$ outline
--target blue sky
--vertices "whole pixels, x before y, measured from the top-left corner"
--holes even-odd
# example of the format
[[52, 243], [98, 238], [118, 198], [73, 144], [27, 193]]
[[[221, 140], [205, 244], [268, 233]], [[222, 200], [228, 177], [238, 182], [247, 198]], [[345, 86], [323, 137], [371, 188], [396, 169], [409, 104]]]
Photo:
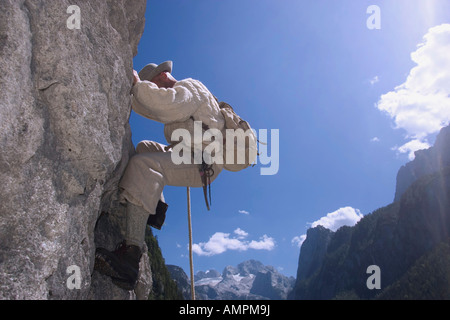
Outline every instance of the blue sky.
[[[196, 271], [214, 268], [221, 272], [226, 265], [235, 265], [247, 259], [255, 259], [277, 268], [286, 275], [296, 276], [299, 251], [298, 243], [309, 227], [322, 224], [332, 229], [342, 224], [354, 224], [360, 217], [392, 202], [394, 196], [396, 175], [399, 168], [413, 157], [411, 150], [431, 145], [439, 128], [450, 120], [448, 98], [449, 74], [440, 74], [443, 81], [429, 82], [448, 59], [440, 53], [448, 51], [450, 5], [448, 1], [416, 0], [377, 1], [331, 0], [302, 1], [298, 0], [147, 0], [146, 28], [133, 66], [138, 71], [149, 62], [174, 61], [173, 75], [176, 79], [193, 78], [200, 80], [221, 100], [230, 103], [241, 117], [247, 120], [257, 131], [265, 129], [269, 131], [268, 150], [277, 139], [270, 139], [270, 130], [279, 129], [279, 155], [279, 169], [276, 175], [261, 175], [262, 163], [238, 173], [224, 171], [212, 185], [212, 210], [207, 212], [201, 189], [192, 189], [193, 228], [195, 248], [194, 261]], [[181, 266], [189, 274], [186, 188], [166, 187], [164, 191], [169, 208], [165, 225], [161, 231], [154, 230], [167, 263]], [[152, 140], [164, 143], [163, 125], [137, 115], [133, 112], [130, 119], [134, 145], [143, 140]], [[366, 23], [371, 14], [366, 11], [371, 4], [380, 8], [381, 29], [369, 29]], [[427, 63], [430, 58], [439, 62], [438, 66]]]

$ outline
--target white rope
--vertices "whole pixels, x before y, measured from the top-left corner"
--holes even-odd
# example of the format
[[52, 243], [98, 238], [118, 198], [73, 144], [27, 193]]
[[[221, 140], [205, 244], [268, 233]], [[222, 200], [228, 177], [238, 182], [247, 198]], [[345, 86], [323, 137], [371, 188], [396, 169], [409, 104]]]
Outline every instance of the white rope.
[[191, 214], [191, 206], [190, 193], [190, 189], [191, 188], [187, 187], [187, 192], [188, 212], [188, 218], [189, 238], [189, 247], [190, 267], [191, 287], [191, 299], [195, 301], [195, 295], [194, 276], [193, 260], [192, 245], [192, 235]]

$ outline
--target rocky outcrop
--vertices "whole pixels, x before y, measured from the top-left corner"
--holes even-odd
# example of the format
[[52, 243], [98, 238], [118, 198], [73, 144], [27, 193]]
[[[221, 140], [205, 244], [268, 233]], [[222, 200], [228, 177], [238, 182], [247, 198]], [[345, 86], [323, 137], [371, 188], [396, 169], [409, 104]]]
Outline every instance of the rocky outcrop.
[[212, 269], [214, 270], [201, 271], [197, 272], [194, 276], [194, 281], [197, 282], [201, 281], [203, 279], [209, 279], [222, 277], [219, 271]]
[[183, 299], [187, 300], [191, 299], [190, 284], [189, 278], [181, 267], [173, 265], [167, 265], [167, 268], [169, 272], [171, 277], [176, 284], [182, 295]]
[[[137, 292], [124, 292], [113, 285], [110, 280], [93, 272], [95, 247], [101, 245], [113, 249], [120, 236], [123, 220], [123, 209], [117, 201], [117, 184], [134, 150], [128, 121], [130, 113], [130, 91], [132, 80], [132, 60], [137, 51], [137, 46], [144, 29], [146, 0], [67, 1], [63, 0], [5, 0], [0, 2], [0, 147], [0, 239], [0, 299], [124, 299], [147, 296], [150, 286], [148, 261], [141, 260], [143, 273]], [[79, 281], [73, 289], [67, 282], [72, 273], [71, 265], [79, 269]], [[80, 29], [72, 28], [67, 19], [80, 18]], [[75, 4], [79, 9], [77, 17], [68, 7]]]
[[401, 197], [404, 193], [412, 184], [415, 181], [426, 175], [428, 175], [439, 171], [450, 165], [450, 126], [442, 128], [437, 137], [434, 146], [425, 150], [420, 150], [415, 152], [415, 159], [401, 167], [397, 175], [397, 181], [394, 201], [400, 201]]
[[256, 275], [254, 279], [250, 293], [256, 295], [262, 296], [267, 298], [271, 300], [286, 300], [293, 286], [294, 278], [289, 278], [281, 274], [271, 266], [266, 266], [265, 270], [259, 271]]
[[299, 259], [299, 264], [297, 276], [297, 279], [302, 280], [307, 278], [314, 274], [319, 268], [322, 264], [333, 232], [319, 225], [318, 227], [307, 229], [307, 236], [303, 244]]

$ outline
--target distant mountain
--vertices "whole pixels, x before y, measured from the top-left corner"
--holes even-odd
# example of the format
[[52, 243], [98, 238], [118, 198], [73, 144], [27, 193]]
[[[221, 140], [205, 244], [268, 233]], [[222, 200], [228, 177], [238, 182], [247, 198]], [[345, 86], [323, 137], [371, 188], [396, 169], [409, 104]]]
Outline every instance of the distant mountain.
[[[416, 152], [416, 159], [401, 168], [397, 177], [396, 202], [367, 215], [352, 227], [343, 227], [333, 232], [321, 226], [308, 230], [306, 239], [301, 248], [296, 283], [294, 289], [289, 295], [289, 299], [450, 299], [450, 249], [450, 127], [443, 129], [437, 138], [435, 146], [427, 150]], [[367, 285], [368, 277], [367, 268], [372, 265], [378, 266], [380, 271], [381, 289], [369, 289]]]
[[[240, 264], [236, 267], [230, 266], [225, 267], [222, 274], [215, 270], [200, 271], [194, 276], [196, 295], [196, 299], [203, 300], [285, 300], [288, 294], [292, 289], [295, 282], [293, 277], [287, 277], [281, 274], [274, 268], [270, 266], [264, 266], [261, 262], [254, 260], [249, 260]], [[185, 299], [190, 299], [190, 286], [187, 275], [180, 267], [175, 268], [171, 266], [168, 270], [172, 273], [172, 278], [177, 282], [178, 286], [184, 293]]]

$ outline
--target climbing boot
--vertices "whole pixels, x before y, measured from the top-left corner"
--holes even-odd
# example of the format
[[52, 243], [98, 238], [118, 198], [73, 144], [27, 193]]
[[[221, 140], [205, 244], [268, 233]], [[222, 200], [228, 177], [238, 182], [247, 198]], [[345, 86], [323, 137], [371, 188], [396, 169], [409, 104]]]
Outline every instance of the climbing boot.
[[100, 273], [111, 277], [114, 284], [125, 290], [133, 290], [135, 287], [138, 279], [139, 271], [139, 264], [142, 252], [140, 247], [132, 245], [127, 245], [125, 241], [123, 241], [117, 246], [115, 251], [109, 251], [103, 248], [97, 248], [95, 256], [95, 262], [94, 269]]
[[159, 230], [160, 230], [164, 223], [166, 216], [166, 212], [168, 208], [167, 204], [161, 201], [159, 201], [156, 210], [156, 214], [154, 215], [149, 215], [148, 219], [147, 224]]

